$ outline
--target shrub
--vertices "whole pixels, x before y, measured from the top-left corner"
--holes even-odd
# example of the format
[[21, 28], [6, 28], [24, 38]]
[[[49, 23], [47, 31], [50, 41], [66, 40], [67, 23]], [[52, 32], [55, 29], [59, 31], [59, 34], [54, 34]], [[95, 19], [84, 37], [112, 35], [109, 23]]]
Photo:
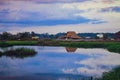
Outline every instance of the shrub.
[[33, 49], [25, 48], [18, 48], [14, 49], [8, 50], [3, 53], [5, 56], [13, 57], [22, 58], [36, 55], [37, 52]]

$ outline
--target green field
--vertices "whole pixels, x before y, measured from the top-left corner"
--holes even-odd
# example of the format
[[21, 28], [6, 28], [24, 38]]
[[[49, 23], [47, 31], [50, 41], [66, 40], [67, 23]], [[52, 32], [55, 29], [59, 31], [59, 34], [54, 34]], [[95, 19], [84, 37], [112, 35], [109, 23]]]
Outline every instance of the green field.
[[1, 41], [0, 42], [0, 46], [3, 47], [16, 45], [37, 45], [38, 41], [3, 41], [5, 42]]
[[120, 53], [120, 42], [82, 42], [78, 41], [80, 42], [67, 41], [63, 41], [49, 40], [42, 40], [40, 41], [10, 41], [0, 42], [0, 46], [3, 47], [9, 46], [20, 45], [33, 45], [48, 46], [63, 46], [72, 47], [87, 48], [104, 48], [112, 52], [115, 52]]

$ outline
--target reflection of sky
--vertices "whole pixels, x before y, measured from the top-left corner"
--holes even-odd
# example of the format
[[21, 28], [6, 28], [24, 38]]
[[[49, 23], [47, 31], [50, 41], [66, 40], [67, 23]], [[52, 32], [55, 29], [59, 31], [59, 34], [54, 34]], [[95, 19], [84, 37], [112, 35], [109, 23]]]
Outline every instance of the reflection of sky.
[[120, 61], [119, 63], [120, 58], [120, 54], [113, 53], [106, 51], [108, 50], [102, 49], [88, 49], [78, 48], [76, 52], [67, 53], [67, 52], [64, 47], [51, 47], [31, 46], [32, 47], [27, 46], [25, 47], [33, 48], [39, 53], [34, 57], [32, 57], [21, 59], [6, 57], [4, 56], [0, 58], [0, 75], [10, 75], [8, 76], [17, 75], [31, 75], [43, 73], [53, 73], [76, 74], [94, 76], [100, 76], [102, 73], [103, 72], [111, 70], [114, 67], [120, 65]]

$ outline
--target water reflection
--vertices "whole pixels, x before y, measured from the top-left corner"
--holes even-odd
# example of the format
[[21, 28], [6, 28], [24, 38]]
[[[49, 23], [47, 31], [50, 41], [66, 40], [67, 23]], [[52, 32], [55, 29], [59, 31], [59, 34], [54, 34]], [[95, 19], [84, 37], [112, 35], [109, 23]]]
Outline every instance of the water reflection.
[[[85, 79], [75, 77], [71, 76], [61, 77], [63, 76], [57, 75], [57, 78], [55, 78], [55, 76], [53, 74], [60, 74], [65, 75], [69, 74], [72, 75], [76, 75], [81, 76], [85, 78], [90, 77], [87, 80], [91, 79], [91, 75], [93, 79], [101, 77], [103, 72], [107, 72], [120, 65], [120, 54], [110, 52], [104, 49], [97, 48], [95, 49], [91, 49], [77, 48], [76, 52], [72, 52], [75, 54], [65, 54], [67, 53], [64, 47], [49, 47], [45, 46], [44, 48], [40, 46], [15, 46], [12, 48], [16, 48], [23, 47], [36, 49], [34, 50], [38, 52], [38, 53], [36, 56], [23, 59], [14, 59], [14, 60], [8, 57], [6, 57], [2, 56], [0, 59], [0, 78], [1, 76], [5, 77], [10, 76], [14, 77], [19, 76], [34, 76], [35, 80], [39, 80], [40, 79], [36, 79], [36, 76], [40, 78], [39, 76], [41, 75], [44, 77], [41, 77], [46, 79], [43, 80], [48, 80], [45, 78], [47, 75], [44, 74], [51, 74], [48, 77], [49, 80], [60, 80], [69, 79], [69, 77], [74, 80], [76, 79], [85, 80]], [[17, 80], [16, 78], [15, 80]]]
[[75, 52], [77, 49], [78, 48], [66, 47], [65, 48], [67, 52]]

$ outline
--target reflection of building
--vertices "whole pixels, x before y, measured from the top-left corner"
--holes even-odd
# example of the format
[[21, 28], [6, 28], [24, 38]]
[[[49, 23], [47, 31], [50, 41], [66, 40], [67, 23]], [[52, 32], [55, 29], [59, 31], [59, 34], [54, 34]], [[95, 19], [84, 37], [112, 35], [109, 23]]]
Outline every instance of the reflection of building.
[[74, 52], [78, 49], [76, 48], [66, 47], [66, 51], [69, 52]]
[[80, 39], [80, 37], [73, 31], [68, 31], [66, 35], [59, 38], [62, 39]]

